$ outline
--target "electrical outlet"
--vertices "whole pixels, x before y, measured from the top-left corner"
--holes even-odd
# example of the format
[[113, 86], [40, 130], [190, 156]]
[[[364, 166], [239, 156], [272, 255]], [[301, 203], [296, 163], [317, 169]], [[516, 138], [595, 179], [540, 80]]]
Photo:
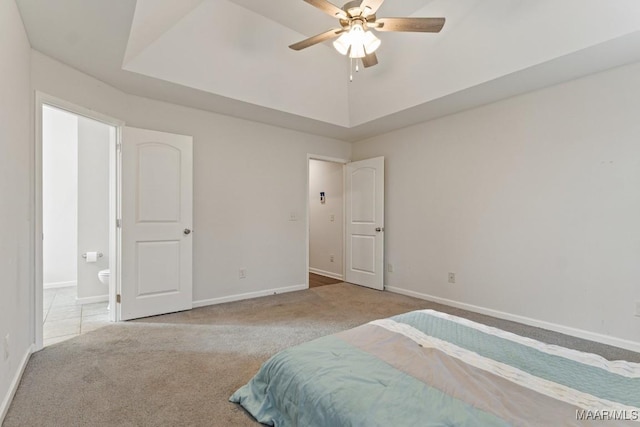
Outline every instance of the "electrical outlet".
[[388, 263], [388, 265], [387, 269], [389, 273], [395, 272], [394, 271], [394, 265], [392, 263]]
[[636, 316], [640, 317], [640, 301], [636, 301], [636, 309], [635, 316]]
[[245, 279], [246, 277], [247, 272], [246, 269], [240, 269], [239, 272], [239, 278], [241, 279]]
[[298, 219], [297, 213], [295, 211], [291, 211], [290, 214], [289, 221], [297, 221]]
[[4, 337], [3, 348], [3, 359], [4, 361], [8, 360], [9, 356], [10, 356], [9, 345], [9, 334], [8, 334]]
[[334, 262], [334, 258], [335, 258], [333, 254], [330, 254], [329, 257], [330, 262], [334, 263], [332, 262]]
[[330, 214], [330, 222], [335, 222], [335, 214]]
[[453, 284], [457, 283], [456, 282], [456, 279], [455, 274], [456, 273], [450, 272], [448, 274], [448, 283]]

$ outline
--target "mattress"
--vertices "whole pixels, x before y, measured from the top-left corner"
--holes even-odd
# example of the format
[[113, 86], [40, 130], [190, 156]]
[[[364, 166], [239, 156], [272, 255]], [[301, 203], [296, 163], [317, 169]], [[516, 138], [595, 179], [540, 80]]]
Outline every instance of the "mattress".
[[431, 310], [420, 310], [376, 321], [287, 349], [271, 357], [251, 380], [232, 395], [230, 400], [240, 404], [260, 423], [277, 426], [520, 426], [603, 425], [640, 425], [640, 364], [621, 361], [609, 361], [599, 356], [543, 343], [461, 318]]

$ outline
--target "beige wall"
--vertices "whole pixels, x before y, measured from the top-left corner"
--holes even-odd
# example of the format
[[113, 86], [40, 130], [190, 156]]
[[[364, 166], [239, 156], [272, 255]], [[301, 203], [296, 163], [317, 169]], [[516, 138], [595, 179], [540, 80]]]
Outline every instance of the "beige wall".
[[[112, 126], [79, 116], [78, 123], [78, 257], [77, 271], [78, 283], [77, 295], [80, 302], [87, 301], [95, 301], [98, 297], [108, 300], [108, 286], [101, 283], [98, 278], [98, 271], [109, 268], [109, 189], [110, 171], [109, 154], [111, 139], [115, 137], [115, 132]], [[85, 253], [94, 251], [104, 254], [94, 263], [90, 263], [80, 256]]]
[[[275, 289], [303, 286], [306, 282], [305, 218], [307, 195], [307, 153], [337, 158], [350, 158], [351, 144], [340, 141], [125, 94], [33, 50], [32, 57], [32, 84], [35, 89], [125, 121], [130, 126], [194, 136], [194, 301], [201, 303], [215, 302], [241, 294], [262, 293]], [[242, 268], [247, 270], [247, 277], [241, 280], [237, 271]], [[290, 221], [290, 213], [295, 213], [298, 221]]]
[[[354, 145], [354, 160], [383, 155], [386, 160], [386, 261], [394, 264], [394, 272], [385, 274], [387, 286], [406, 292], [555, 329], [640, 350], [640, 317], [635, 317], [636, 301], [640, 301], [640, 96], [640, 63], [580, 79], [383, 135]], [[456, 272], [457, 284], [447, 283], [447, 272]]]
[[[1, 0], [0, 5], [0, 220], [0, 271], [2, 276], [0, 286], [0, 425], [8, 407], [10, 392], [18, 377], [21, 368], [30, 348], [33, 324], [31, 283], [33, 278], [30, 244], [33, 238], [31, 219], [31, 128], [30, 121], [31, 113], [29, 72], [30, 62], [30, 46], [16, 5], [13, 0]], [[5, 337], [8, 341], [8, 358], [5, 354]]]
[[45, 106], [42, 113], [43, 128], [42, 155], [42, 176], [43, 242], [43, 287], [76, 286], [77, 280], [78, 248], [77, 244], [78, 228], [77, 214], [78, 210], [78, 117], [65, 111]]

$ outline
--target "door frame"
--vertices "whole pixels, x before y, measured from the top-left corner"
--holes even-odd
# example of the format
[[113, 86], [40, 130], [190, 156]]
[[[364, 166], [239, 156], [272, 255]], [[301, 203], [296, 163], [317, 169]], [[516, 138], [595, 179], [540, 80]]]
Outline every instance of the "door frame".
[[33, 234], [32, 238], [33, 268], [34, 274], [32, 282], [33, 295], [32, 302], [32, 318], [34, 323], [32, 327], [33, 341], [36, 351], [43, 349], [43, 213], [42, 198], [43, 194], [42, 177], [42, 143], [43, 139], [42, 112], [44, 104], [73, 114], [95, 120], [116, 128], [116, 138], [109, 148], [110, 174], [110, 237], [109, 260], [110, 269], [109, 300], [111, 307], [109, 314], [109, 321], [117, 321], [116, 298], [116, 291], [119, 286], [120, 229], [115, 226], [116, 219], [120, 218], [120, 200], [121, 170], [119, 156], [119, 147], [121, 143], [121, 131], [126, 122], [58, 98], [40, 91], [35, 91], [35, 134], [33, 140], [33, 190], [32, 206]]
[[343, 224], [342, 239], [342, 259], [342, 275], [344, 281], [345, 275], [345, 249], [346, 245], [345, 222], [345, 204], [346, 200], [345, 187], [345, 176], [346, 164], [352, 161], [349, 159], [337, 158], [313, 154], [308, 153], [306, 163], [306, 191], [307, 197], [305, 209], [306, 213], [305, 234], [306, 232], [305, 243], [306, 258], [305, 277], [306, 288], [309, 288], [310, 247], [310, 235], [309, 231], [310, 221], [310, 196], [309, 186], [310, 182], [309, 178], [310, 172], [310, 160], [316, 160], [336, 163], [342, 165], [343, 175], [342, 185], [343, 189], [343, 199], [342, 220]]

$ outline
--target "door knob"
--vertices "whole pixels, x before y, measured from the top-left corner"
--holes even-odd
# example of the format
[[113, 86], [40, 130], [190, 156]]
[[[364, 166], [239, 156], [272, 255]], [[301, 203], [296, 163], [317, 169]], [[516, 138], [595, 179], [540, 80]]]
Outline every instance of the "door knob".
[[187, 228], [185, 228], [183, 232], [185, 235], [189, 235], [191, 232], [191, 230]]
[[374, 230], [377, 232], [379, 232], [384, 231], [384, 230], [383, 226], [382, 228], [380, 227], [378, 227]]

